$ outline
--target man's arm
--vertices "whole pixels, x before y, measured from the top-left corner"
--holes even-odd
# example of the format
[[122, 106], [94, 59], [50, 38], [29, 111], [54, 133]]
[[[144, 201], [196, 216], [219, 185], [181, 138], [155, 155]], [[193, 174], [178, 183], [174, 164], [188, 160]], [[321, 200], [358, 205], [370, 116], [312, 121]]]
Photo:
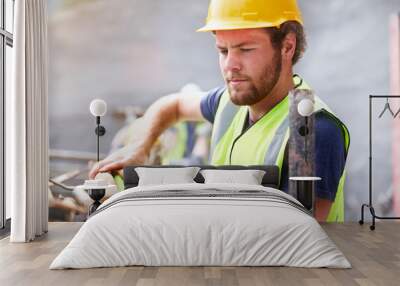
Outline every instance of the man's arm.
[[89, 173], [89, 177], [94, 178], [98, 172], [108, 172], [121, 169], [128, 165], [137, 164], [144, 164], [148, 158], [151, 149], [159, 136], [167, 129], [179, 121], [184, 120], [199, 121], [204, 120], [201, 110], [200, 105], [202, 97], [205, 93], [199, 92], [191, 95], [179, 93], [166, 96], [159, 99], [150, 106], [142, 118], [137, 119], [135, 122], [139, 134], [135, 134], [136, 141], [128, 146], [126, 146], [108, 156], [103, 160], [95, 164]]
[[326, 199], [316, 198], [316, 203], [315, 218], [320, 222], [325, 222], [327, 219], [332, 203], [332, 201]]
[[315, 216], [318, 221], [326, 221], [327, 218], [332, 205], [335, 200], [339, 182], [345, 166], [345, 143], [339, 125], [326, 115], [321, 113], [316, 115], [315, 128], [316, 136], [315, 134], [316, 168], [316, 175], [322, 178], [322, 180], [316, 182], [316, 205]]

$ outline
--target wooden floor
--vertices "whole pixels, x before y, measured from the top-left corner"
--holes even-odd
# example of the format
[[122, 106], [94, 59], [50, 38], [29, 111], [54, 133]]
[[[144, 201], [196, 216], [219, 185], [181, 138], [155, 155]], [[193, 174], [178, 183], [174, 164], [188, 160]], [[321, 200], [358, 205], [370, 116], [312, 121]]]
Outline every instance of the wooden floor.
[[80, 227], [82, 223], [50, 223], [48, 234], [29, 244], [10, 244], [8, 237], [0, 241], [0, 286], [33, 285], [73, 286], [78, 285], [165, 285], [169, 286], [188, 285], [225, 285], [229, 286], [240, 285], [345, 285], [400, 285], [400, 223], [393, 222], [378, 222], [376, 231], [370, 231], [368, 225], [360, 226], [356, 223], [346, 224], [327, 224], [323, 226], [329, 235], [344, 253], [354, 267], [348, 270], [328, 269], [311, 269], [280, 267], [132, 267], [77, 270], [48, 270], [50, 263], [74, 235]]

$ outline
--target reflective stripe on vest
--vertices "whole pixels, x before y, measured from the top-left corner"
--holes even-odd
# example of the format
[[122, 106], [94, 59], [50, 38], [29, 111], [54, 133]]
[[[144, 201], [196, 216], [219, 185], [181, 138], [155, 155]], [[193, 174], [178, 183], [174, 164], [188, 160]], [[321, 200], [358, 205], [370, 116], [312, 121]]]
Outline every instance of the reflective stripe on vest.
[[[289, 138], [289, 98], [288, 96], [244, 132], [242, 132], [247, 120], [248, 106], [236, 106], [230, 100], [228, 91], [225, 91], [221, 98], [215, 118], [211, 142], [210, 162], [214, 165], [250, 165], [257, 164], [276, 165], [282, 170], [285, 148]], [[343, 189], [345, 177], [344, 171], [339, 182], [335, 200], [331, 207], [327, 221], [344, 221], [344, 210]], [[349, 134], [346, 127], [318, 97], [315, 97], [315, 113], [322, 112], [326, 114], [334, 120], [341, 128], [345, 143], [346, 157], [349, 145]], [[294, 76], [294, 84], [300, 89], [311, 89], [298, 76]]]

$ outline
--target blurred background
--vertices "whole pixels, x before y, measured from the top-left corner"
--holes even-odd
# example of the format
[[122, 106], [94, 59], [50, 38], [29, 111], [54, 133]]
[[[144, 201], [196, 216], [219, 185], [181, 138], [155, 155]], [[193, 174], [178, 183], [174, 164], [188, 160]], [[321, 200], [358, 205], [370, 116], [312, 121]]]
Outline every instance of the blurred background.
[[[101, 139], [100, 152], [104, 155], [127, 140], [127, 134], [134, 134], [135, 130], [129, 129], [130, 123], [142, 114], [151, 103], [162, 96], [179, 91], [184, 87], [188, 90], [199, 88], [205, 91], [224, 84], [218, 66], [218, 57], [213, 37], [210, 33], [196, 33], [195, 30], [203, 25], [207, 12], [208, 0], [165, 1], [123, 0], [48, 0], [48, 13], [50, 62], [49, 89], [50, 165], [50, 175], [55, 182], [70, 185], [81, 184], [87, 175], [88, 162], [96, 158], [95, 118], [89, 113], [89, 103], [96, 98], [104, 99], [108, 105], [108, 111], [102, 122], [108, 132]], [[348, 126], [351, 134], [351, 143], [347, 166], [347, 179], [345, 188], [346, 221], [355, 221], [360, 218], [360, 205], [368, 201], [368, 102], [370, 94], [389, 94], [397, 92], [399, 60], [393, 56], [393, 41], [400, 39], [396, 29], [390, 29], [390, 19], [400, 11], [400, 2], [396, 0], [376, 1], [372, 0], [334, 1], [298, 0], [304, 19], [308, 43], [308, 48], [303, 58], [295, 67], [295, 72], [302, 76], [316, 92]], [[373, 130], [374, 172], [373, 177], [374, 199], [379, 215], [400, 215], [394, 206], [396, 194], [400, 193], [399, 184], [395, 184], [400, 178], [394, 171], [400, 162], [394, 136], [399, 127], [400, 117], [394, 119], [388, 114], [378, 118], [385, 105], [385, 100], [375, 100], [373, 110]], [[206, 157], [204, 148], [196, 147], [196, 143], [205, 144], [210, 131], [209, 125], [190, 124], [173, 127], [160, 143], [161, 160], [165, 163], [186, 160], [190, 162], [202, 162]], [[88, 200], [84, 195], [76, 197], [60, 186], [51, 185], [50, 220], [84, 220]], [[164, 142], [171, 142], [171, 138], [177, 142], [187, 140], [186, 147], [173, 148]], [[393, 99], [390, 103], [395, 112], [400, 105]], [[194, 155], [184, 148], [200, 151]]]

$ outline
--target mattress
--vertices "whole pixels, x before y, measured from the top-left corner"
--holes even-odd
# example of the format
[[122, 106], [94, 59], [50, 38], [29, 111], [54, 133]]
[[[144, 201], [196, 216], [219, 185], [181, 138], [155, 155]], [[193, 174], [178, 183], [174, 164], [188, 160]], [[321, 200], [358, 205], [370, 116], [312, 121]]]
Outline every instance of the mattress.
[[276, 266], [350, 268], [350, 263], [323, 230], [319, 224], [301, 204], [292, 197], [277, 189], [255, 185], [229, 184], [205, 184], [192, 183], [186, 184], [148, 186], [135, 187], [119, 193], [106, 200], [81, 228], [71, 241], [52, 262], [50, 269], [106, 267], [114, 267], [138, 265], [151, 266]]

